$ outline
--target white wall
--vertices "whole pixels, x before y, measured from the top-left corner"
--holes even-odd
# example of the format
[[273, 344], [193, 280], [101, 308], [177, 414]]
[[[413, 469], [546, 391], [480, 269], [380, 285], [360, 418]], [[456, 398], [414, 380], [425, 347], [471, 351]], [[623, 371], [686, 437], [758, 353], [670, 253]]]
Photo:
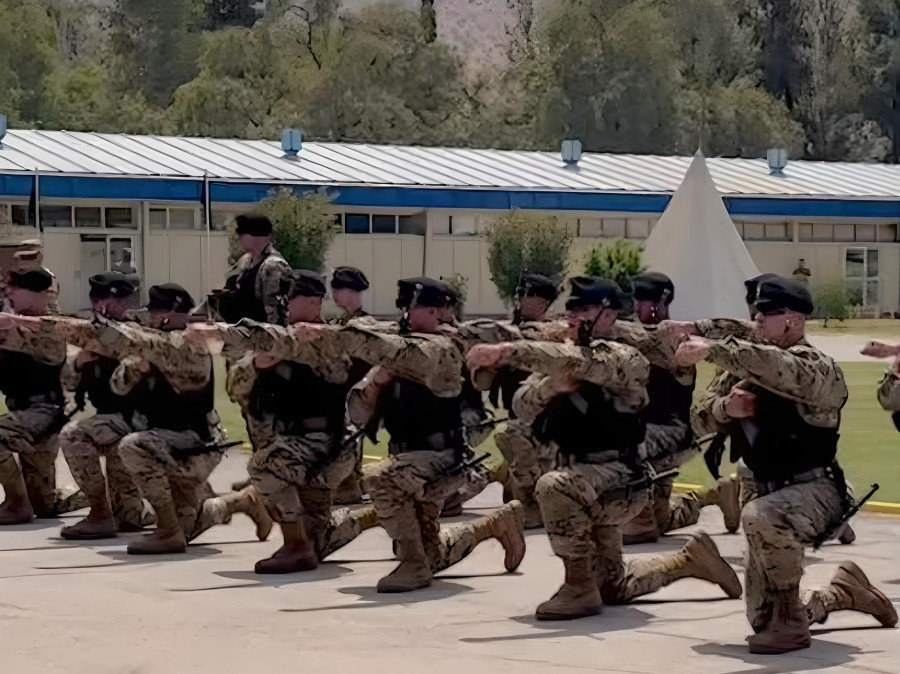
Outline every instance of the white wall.
[[146, 287], [166, 283], [178, 283], [188, 290], [198, 304], [212, 288], [223, 287], [225, 274], [230, 267], [228, 263], [228, 237], [222, 232], [213, 232], [208, 236], [209, 254], [209, 263], [207, 267], [207, 236], [205, 232], [185, 230], [151, 232], [145, 261], [146, 267], [144, 282]]

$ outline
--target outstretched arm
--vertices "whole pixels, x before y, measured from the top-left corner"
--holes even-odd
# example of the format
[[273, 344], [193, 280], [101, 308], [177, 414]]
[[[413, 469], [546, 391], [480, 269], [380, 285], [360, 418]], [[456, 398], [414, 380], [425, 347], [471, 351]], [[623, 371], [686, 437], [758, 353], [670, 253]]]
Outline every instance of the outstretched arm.
[[4, 314], [0, 314], [0, 349], [10, 351], [24, 353], [33, 357], [41, 363], [56, 365], [63, 363], [66, 359], [67, 351], [66, 340], [54, 332], [43, 328], [42, 319]]

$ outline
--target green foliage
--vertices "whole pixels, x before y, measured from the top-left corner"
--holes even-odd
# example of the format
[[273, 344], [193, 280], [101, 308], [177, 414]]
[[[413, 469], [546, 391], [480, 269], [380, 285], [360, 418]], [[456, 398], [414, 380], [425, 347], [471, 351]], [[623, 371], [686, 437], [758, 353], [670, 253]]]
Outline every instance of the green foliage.
[[837, 277], [812, 287], [812, 292], [815, 309], [814, 318], [824, 319], [824, 325], [827, 326], [828, 320], [834, 320], [843, 321], [850, 317], [852, 307], [854, 303], [845, 281], [841, 278]]
[[644, 246], [633, 242], [621, 239], [617, 239], [613, 241], [601, 243], [593, 248], [585, 265], [584, 273], [589, 276], [594, 276], [614, 280], [625, 292], [630, 292], [632, 288], [631, 281], [647, 270], [642, 261]]
[[512, 305], [520, 275], [526, 272], [537, 273], [561, 279], [565, 275], [568, 252], [571, 242], [571, 237], [564, 223], [554, 216], [537, 216], [517, 210], [495, 219], [484, 233], [489, 243], [488, 263], [492, 279], [500, 297], [508, 307]]
[[258, 210], [270, 218], [273, 224], [273, 246], [281, 253], [292, 268], [319, 271], [323, 264], [326, 253], [339, 229], [335, 222], [334, 214], [329, 210], [329, 201], [321, 194], [298, 195], [288, 188], [271, 189], [268, 196], [260, 205]]

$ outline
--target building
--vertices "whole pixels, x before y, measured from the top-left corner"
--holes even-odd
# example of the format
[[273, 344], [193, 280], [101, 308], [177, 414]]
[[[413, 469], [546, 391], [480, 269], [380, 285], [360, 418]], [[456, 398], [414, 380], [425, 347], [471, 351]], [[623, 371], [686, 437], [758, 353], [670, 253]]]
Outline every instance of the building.
[[[249, 210], [275, 186], [290, 185], [299, 190], [327, 190], [342, 229], [329, 254], [329, 264], [351, 264], [364, 270], [373, 282], [367, 308], [376, 313], [394, 313], [395, 281], [403, 276], [461, 274], [469, 280], [468, 314], [491, 314], [505, 311], [492, 286], [486, 260], [486, 245], [478, 234], [491, 218], [515, 208], [563, 216], [576, 236], [573, 255], [582, 256], [602, 238], [645, 239], [681, 182], [692, 158], [584, 153], [577, 161], [564, 162], [558, 153], [388, 146], [307, 142], [293, 155], [276, 142], [11, 130], [0, 141], [0, 242], [37, 236], [28, 225], [29, 202], [37, 182], [46, 261], [60, 279], [62, 309], [71, 311], [87, 305], [88, 276], [106, 269], [135, 269], [147, 286], [168, 281], [181, 283], [197, 297], [220, 285], [228, 265], [226, 227], [236, 214]], [[844, 278], [861, 299], [869, 316], [900, 311], [900, 166], [793, 161], [780, 172], [763, 160], [709, 159], [709, 169], [738, 230], [760, 270], [791, 275], [803, 258], [814, 284]]]

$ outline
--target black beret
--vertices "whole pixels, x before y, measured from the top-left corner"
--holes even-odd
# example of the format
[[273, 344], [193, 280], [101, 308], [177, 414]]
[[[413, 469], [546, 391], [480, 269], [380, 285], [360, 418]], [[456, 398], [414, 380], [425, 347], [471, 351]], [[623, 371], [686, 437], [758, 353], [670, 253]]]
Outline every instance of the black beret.
[[778, 274], [770, 273], [766, 273], [745, 281], [746, 295], [745, 299], [748, 306], [754, 306], [756, 302], [759, 285], [765, 281], [779, 278]]
[[347, 266], [335, 267], [330, 286], [334, 289], [348, 289], [360, 292], [367, 290], [370, 286], [369, 281], [363, 272], [356, 268]]
[[445, 307], [454, 303], [458, 300], [458, 295], [451, 289], [449, 285], [441, 281], [425, 277], [416, 277], [398, 280], [398, 296], [396, 302], [397, 307], [403, 309], [410, 308], [415, 305], [434, 307], [438, 308]]
[[236, 221], [237, 235], [247, 234], [257, 237], [267, 237], [271, 235], [273, 228], [272, 224], [268, 217], [258, 214], [246, 214], [237, 216]]
[[633, 284], [634, 299], [638, 301], [645, 301], [655, 303], [671, 304], [674, 298], [674, 293], [675, 289], [672, 281], [667, 275], [657, 272], [649, 272], [641, 275], [634, 279]]
[[621, 310], [632, 297], [620, 289], [618, 284], [613, 281], [596, 277], [575, 277], [570, 280], [571, 286], [571, 295], [565, 306], [569, 310], [589, 305], [600, 305], [617, 310]]
[[111, 298], [128, 298], [136, 292], [136, 288], [134, 284], [124, 273], [120, 272], [108, 271], [93, 276], [89, 278], [90, 292], [90, 296], [98, 299]]
[[187, 313], [195, 306], [194, 301], [189, 292], [180, 285], [171, 283], [152, 286], [149, 290], [149, 301], [146, 309], [153, 310], [180, 313]]
[[325, 279], [319, 274], [313, 271], [300, 269], [296, 269], [292, 271], [290, 297], [292, 299], [296, 297], [306, 297], [321, 298], [325, 296], [326, 292], [326, 288]]
[[757, 291], [756, 305], [757, 310], [765, 314], [788, 310], [807, 315], [813, 314], [814, 304], [810, 293], [805, 285], [794, 280], [777, 276], [774, 278], [765, 280], [760, 282]]
[[26, 290], [34, 292], [43, 292], [50, 288], [53, 282], [53, 276], [49, 271], [42, 269], [22, 273], [10, 272], [10, 285]]
[[533, 296], [543, 298], [552, 303], [556, 299], [559, 293], [559, 288], [557, 283], [552, 279], [546, 276], [535, 273], [525, 273], [522, 278], [517, 289], [523, 297]]

